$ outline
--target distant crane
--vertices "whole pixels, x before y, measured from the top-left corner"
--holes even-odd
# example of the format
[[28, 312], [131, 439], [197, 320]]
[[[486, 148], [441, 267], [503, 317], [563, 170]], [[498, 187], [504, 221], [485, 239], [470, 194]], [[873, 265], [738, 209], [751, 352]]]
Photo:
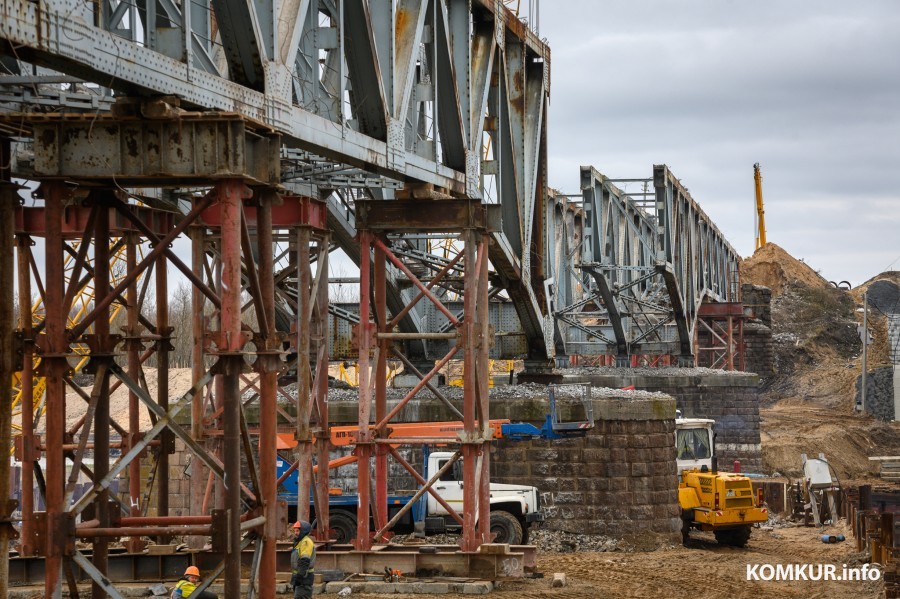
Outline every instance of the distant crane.
[[766, 244], [766, 234], [763, 199], [762, 192], [762, 177], [759, 163], [754, 163], [754, 170], [755, 191], [756, 203], [756, 210], [757, 214], [756, 221], [757, 228], [756, 233], [756, 248], [757, 250]]

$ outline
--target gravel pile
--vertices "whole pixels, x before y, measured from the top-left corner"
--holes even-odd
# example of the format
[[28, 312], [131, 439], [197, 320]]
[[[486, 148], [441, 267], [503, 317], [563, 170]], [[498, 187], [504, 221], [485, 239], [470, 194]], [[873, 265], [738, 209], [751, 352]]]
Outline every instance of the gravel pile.
[[[608, 552], [617, 551], [627, 551], [631, 549], [622, 541], [605, 536], [568, 533], [539, 528], [529, 530], [528, 544], [537, 546], [539, 552], [556, 553], [569, 553], [579, 551]], [[459, 536], [451, 534], [430, 536], [424, 539], [408, 535], [397, 535], [392, 538], [391, 543], [415, 547], [426, 545], [456, 545], [459, 541]]]
[[747, 373], [736, 371], [730, 371], [700, 367], [669, 367], [659, 368], [637, 367], [633, 368], [580, 366], [576, 368], [555, 369], [553, 373], [573, 376], [586, 375], [629, 376], [674, 377], [720, 375], [735, 376], [746, 376]]
[[606, 536], [568, 533], [541, 529], [534, 529], [529, 532], [529, 544], [537, 546], [539, 551], [557, 553], [584, 552], [584, 551], [601, 552], [621, 551], [629, 549], [620, 541]]
[[[491, 401], [510, 401], [520, 399], [546, 400], [548, 396], [548, 386], [534, 383], [524, 383], [517, 385], [505, 385], [492, 388], [489, 392]], [[668, 397], [663, 393], [637, 390], [631, 391], [599, 387], [592, 387], [592, 397], [596, 399], [612, 398], [623, 399], [655, 399]], [[328, 393], [328, 402], [358, 401], [358, 389], [337, 389], [331, 388]], [[462, 388], [454, 386], [441, 386], [440, 392], [451, 401], [462, 401], [464, 392]], [[386, 394], [388, 401], [397, 401], [403, 398], [410, 389], [402, 389], [388, 388]], [[437, 399], [428, 389], [423, 389], [417, 394], [416, 399]], [[557, 397], [564, 400], [576, 398], [572, 393], [563, 392]], [[284, 388], [291, 397], [296, 397], [296, 385]], [[567, 385], [564, 387], [575, 387], [575, 385]], [[693, 370], [709, 370], [707, 369], [689, 369]]]

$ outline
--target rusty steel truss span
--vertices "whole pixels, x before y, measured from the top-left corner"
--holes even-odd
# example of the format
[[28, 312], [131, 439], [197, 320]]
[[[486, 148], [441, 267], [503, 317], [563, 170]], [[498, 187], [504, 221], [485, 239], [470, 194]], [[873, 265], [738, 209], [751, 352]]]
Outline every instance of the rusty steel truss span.
[[[563, 196], [556, 197], [556, 248], [554, 310], [558, 335], [565, 353], [577, 355], [613, 355], [620, 366], [632, 364], [635, 355], [674, 355], [683, 363], [695, 363], [695, 340], [703, 302], [735, 302], [739, 294], [738, 267], [741, 258], [666, 165], [656, 165], [651, 179], [610, 179], [591, 167], [581, 167], [582, 202], [570, 202]], [[638, 192], [624, 192], [616, 183], [639, 187]]]
[[[302, 195], [325, 198], [332, 190], [359, 187], [375, 199], [394, 199], [400, 186], [417, 198], [444, 195], [482, 199], [502, 206], [503, 224], [493, 235], [490, 259], [519, 315], [533, 358], [545, 358], [553, 352], [551, 321], [547, 319], [543, 285], [548, 256], [544, 231], [546, 192], [546, 108], [549, 95], [550, 52], [547, 46], [499, 0], [289, 0], [281, 3], [214, 0], [185, 4], [168, 0], [137, 2], [54, 0], [37, 4], [24, 0], [0, 0], [0, 47], [10, 84], [0, 75], [0, 105], [7, 110], [104, 110], [110, 107], [110, 94], [175, 96], [186, 109], [225, 111], [263, 124], [282, 135], [283, 182]], [[59, 87], [80, 80], [94, 83], [61, 95]], [[402, 303], [389, 288], [389, 304]], [[1, 130], [16, 132], [16, 124], [7, 122]], [[48, 174], [35, 167], [32, 179]], [[44, 68], [30, 73], [27, 62]]]

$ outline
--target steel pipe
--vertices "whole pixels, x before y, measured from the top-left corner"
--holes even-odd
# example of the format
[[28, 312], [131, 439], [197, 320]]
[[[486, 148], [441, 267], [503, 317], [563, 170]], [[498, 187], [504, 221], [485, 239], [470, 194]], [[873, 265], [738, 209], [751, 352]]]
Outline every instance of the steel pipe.
[[210, 524], [206, 526], [160, 526], [138, 527], [121, 527], [76, 529], [76, 536], [82, 538], [111, 538], [141, 536], [210, 536], [212, 528]]
[[[9, 139], [0, 139], [0, 399], [0, 470], [0, 498], [3, 502], [0, 512], [0, 519], [7, 521], [10, 517], [7, 498], [10, 497], [10, 460], [12, 432], [12, 394], [13, 356], [14, 306], [13, 290], [15, 279], [14, 262], [15, 232], [13, 227], [16, 193], [8, 166], [11, 162], [11, 143]], [[10, 527], [6, 521], [0, 524], [0, 547], [2, 551], [0, 558], [0, 596], [6, 596], [9, 577], [8, 549], [10, 538]], [[31, 409], [29, 396], [27, 409]]]
[[412, 333], [390, 332], [378, 332], [375, 336], [377, 340], [454, 340], [458, 338], [457, 332], [441, 333]]

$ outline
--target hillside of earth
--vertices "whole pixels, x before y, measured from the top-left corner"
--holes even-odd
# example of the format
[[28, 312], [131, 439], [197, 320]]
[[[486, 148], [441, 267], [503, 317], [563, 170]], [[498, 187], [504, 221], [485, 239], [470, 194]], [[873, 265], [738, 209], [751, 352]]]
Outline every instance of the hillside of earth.
[[[874, 475], [868, 457], [900, 454], [900, 423], [882, 421], [859, 413], [856, 408], [858, 379], [861, 373], [863, 293], [874, 285], [885, 286], [878, 281], [900, 282], [900, 272], [883, 273], [852, 290], [839, 289], [827, 281], [811, 266], [793, 257], [781, 247], [770, 243], [760, 249], [741, 265], [742, 282], [769, 287], [772, 291], [772, 327], [775, 371], [762, 377], [761, 424], [763, 459], [767, 470], [789, 476], [801, 475], [801, 454], [815, 456], [823, 452], [842, 479], [867, 479]], [[868, 369], [889, 363], [890, 353], [886, 317], [873, 308], [870, 301], [869, 330], [872, 338], [868, 353]]]

